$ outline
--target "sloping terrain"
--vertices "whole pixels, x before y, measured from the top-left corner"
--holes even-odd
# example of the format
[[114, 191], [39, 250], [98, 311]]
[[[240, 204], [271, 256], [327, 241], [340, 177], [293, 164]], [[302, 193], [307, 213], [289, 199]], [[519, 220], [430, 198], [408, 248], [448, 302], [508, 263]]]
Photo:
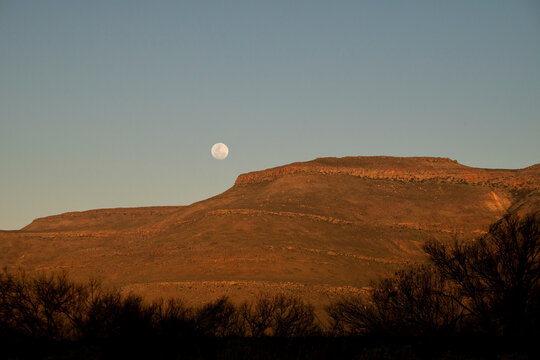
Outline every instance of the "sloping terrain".
[[540, 164], [519, 170], [498, 170], [471, 168], [448, 159], [438, 158], [349, 157], [345, 158], [323, 158], [240, 175], [232, 188], [217, 196], [188, 206], [108, 209], [69, 213], [37, 219], [21, 230], [0, 232], [0, 265], [12, 268], [21, 267], [29, 271], [66, 269], [74, 278], [99, 277], [107, 284], [153, 297], [179, 295], [195, 302], [226, 294], [238, 299], [260, 292], [290, 291], [304, 296], [317, 303], [344, 292], [359, 291], [373, 280], [408, 261], [423, 261], [421, 246], [430, 237], [451, 242], [456, 236], [462, 239], [473, 238], [485, 232], [489, 225], [508, 211], [526, 212], [540, 209]]

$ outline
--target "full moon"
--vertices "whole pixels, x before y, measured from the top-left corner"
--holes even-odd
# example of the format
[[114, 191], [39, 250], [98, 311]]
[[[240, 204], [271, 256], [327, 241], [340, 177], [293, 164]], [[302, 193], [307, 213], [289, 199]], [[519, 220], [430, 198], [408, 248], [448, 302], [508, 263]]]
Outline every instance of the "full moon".
[[216, 159], [220, 160], [225, 159], [228, 155], [229, 151], [227, 146], [223, 143], [217, 143], [212, 146], [211, 151], [212, 156]]

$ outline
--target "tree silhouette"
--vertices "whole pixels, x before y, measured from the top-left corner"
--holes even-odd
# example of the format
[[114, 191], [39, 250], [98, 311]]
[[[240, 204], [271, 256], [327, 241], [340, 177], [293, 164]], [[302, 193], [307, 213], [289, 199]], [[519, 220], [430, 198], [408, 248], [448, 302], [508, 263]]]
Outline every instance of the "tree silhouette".
[[367, 298], [357, 295], [348, 296], [330, 305], [326, 310], [333, 321], [332, 325], [333, 331], [339, 334], [400, 335], [413, 335], [454, 334], [462, 315], [457, 303], [445, 294], [452, 291], [433, 268], [429, 266], [410, 266], [409, 268], [397, 271], [393, 277], [383, 279], [374, 285]]
[[522, 219], [516, 215], [507, 215], [491, 226], [488, 233], [471, 243], [455, 243], [452, 247], [433, 241], [426, 244], [424, 249], [444, 279], [452, 284], [458, 290], [458, 296], [453, 297], [464, 308], [476, 327], [487, 333], [503, 335], [528, 335], [539, 330], [540, 279], [540, 212], [525, 215]]
[[240, 326], [239, 313], [234, 305], [230, 302], [228, 298], [224, 296], [214, 301], [203, 306], [196, 311], [195, 318], [196, 327], [197, 331], [207, 336], [214, 336], [221, 337], [242, 335], [242, 330]]
[[88, 298], [90, 287], [78, 284], [68, 279], [65, 272], [57, 274], [42, 274], [32, 277], [21, 271], [15, 274], [10, 273], [5, 269], [0, 275], [0, 324], [4, 332], [10, 332], [33, 338], [68, 339], [76, 337], [81, 325], [81, 317], [84, 312], [84, 301]]
[[470, 333], [501, 335], [540, 335], [540, 216], [538, 212], [520, 217], [516, 215], [507, 215], [491, 226], [487, 234], [471, 242], [456, 242], [452, 245], [445, 245], [435, 241], [428, 242], [423, 248], [429, 256], [432, 264], [423, 266], [415, 265], [395, 273], [393, 277], [384, 279], [375, 284], [368, 297], [350, 296], [330, 305], [327, 310], [333, 321], [332, 328], [335, 333], [351, 334], [412, 335]]

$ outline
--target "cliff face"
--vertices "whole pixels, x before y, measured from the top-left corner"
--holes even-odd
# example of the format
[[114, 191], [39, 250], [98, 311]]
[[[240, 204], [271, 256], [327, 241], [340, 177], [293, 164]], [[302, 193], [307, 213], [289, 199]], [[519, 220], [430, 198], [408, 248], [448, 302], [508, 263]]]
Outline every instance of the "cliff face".
[[270, 169], [240, 175], [234, 185], [243, 185], [273, 181], [281, 177], [299, 174], [328, 175], [346, 175], [370, 179], [381, 179], [411, 181], [435, 180], [452, 183], [464, 183], [507, 186], [513, 188], [536, 189], [540, 186], [540, 166], [533, 166], [525, 169], [513, 170], [486, 169], [467, 167], [447, 158], [437, 158], [419, 157], [407, 158], [385, 157], [350, 157], [346, 158], [322, 158], [303, 163], [295, 163]]

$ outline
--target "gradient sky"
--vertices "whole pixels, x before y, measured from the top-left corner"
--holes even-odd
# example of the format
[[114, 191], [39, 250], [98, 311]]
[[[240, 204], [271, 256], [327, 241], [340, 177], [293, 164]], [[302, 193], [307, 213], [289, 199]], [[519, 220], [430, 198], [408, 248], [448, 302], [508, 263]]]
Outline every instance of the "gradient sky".
[[[112, 1], [0, 0], [0, 229], [17, 229], [42, 216], [93, 208], [187, 204], [213, 196], [232, 186], [237, 174], [325, 156], [373, 155], [450, 157], [465, 165], [494, 168], [521, 168], [540, 162], [540, 3], [536, 1], [290, 1]], [[209, 148], [220, 140], [228, 145], [231, 153], [225, 161], [213, 160]]]

